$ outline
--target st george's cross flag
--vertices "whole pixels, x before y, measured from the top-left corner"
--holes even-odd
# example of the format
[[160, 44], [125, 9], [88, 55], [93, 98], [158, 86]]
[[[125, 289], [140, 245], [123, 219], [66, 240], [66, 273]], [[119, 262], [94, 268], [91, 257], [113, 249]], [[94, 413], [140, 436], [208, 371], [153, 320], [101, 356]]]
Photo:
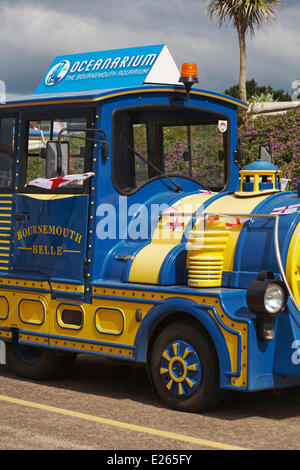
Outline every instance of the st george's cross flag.
[[273, 209], [271, 213], [272, 214], [285, 215], [293, 213], [300, 212], [300, 204], [296, 204], [294, 205], [284, 206], [276, 208]]
[[60, 187], [64, 186], [74, 181], [82, 181], [87, 179], [95, 175], [95, 173], [91, 172], [86, 172], [88, 173], [80, 174], [76, 174], [61, 176], [54, 177], [49, 179], [43, 178], [38, 178], [27, 183], [26, 186], [37, 186], [44, 189], [56, 189]]

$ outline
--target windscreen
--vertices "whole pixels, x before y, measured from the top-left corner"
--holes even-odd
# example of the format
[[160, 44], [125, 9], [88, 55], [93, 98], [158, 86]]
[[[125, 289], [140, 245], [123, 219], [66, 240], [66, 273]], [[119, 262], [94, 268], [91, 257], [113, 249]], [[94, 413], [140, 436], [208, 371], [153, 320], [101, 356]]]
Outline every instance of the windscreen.
[[225, 116], [193, 108], [188, 109], [182, 108], [170, 109], [170, 107], [154, 107], [150, 108], [120, 110], [114, 113], [113, 128], [112, 166], [114, 184], [120, 192], [131, 193], [137, 190], [151, 179], [165, 174], [169, 176], [179, 176], [197, 181], [202, 188], [215, 191], [220, 191], [226, 186], [228, 169], [228, 143], [229, 125], [228, 118]]

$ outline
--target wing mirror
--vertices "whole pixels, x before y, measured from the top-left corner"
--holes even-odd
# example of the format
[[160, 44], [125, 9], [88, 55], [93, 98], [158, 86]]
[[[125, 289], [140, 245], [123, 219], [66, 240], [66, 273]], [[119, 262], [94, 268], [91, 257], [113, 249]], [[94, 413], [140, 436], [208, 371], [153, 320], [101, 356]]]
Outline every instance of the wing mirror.
[[60, 176], [68, 174], [69, 152], [69, 142], [47, 141], [46, 146], [46, 178], [51, 178], [56, 176]]
[[248, 146], [259, 145], [259, 158], [267, 161], [273, 164], [273, 159], [271, 147], [270, 142], [266, 139], [268, 138], [267, 134], [243, 134], [238, 140], [238, 148], [234, 152], [234, 163], [239, 164], [244, 160], [244, 152], [242, 146], [244, 140], [249, 138]]

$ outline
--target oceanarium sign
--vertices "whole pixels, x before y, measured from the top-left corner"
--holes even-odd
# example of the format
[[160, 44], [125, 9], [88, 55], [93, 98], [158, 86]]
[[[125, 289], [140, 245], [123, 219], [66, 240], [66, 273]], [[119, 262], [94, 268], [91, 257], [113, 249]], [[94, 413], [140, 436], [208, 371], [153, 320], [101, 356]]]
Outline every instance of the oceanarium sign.
[[54, 60], [40, 84], [35, 92], [37, 94], [82, 91], [119, 88], [125, 87], [140, 86], [144, 83], [165, 83], [178, 84], [179, 72], [174, 61], [165, 45], [147, 46], [107, 51], [92, 52], [58, 57]]

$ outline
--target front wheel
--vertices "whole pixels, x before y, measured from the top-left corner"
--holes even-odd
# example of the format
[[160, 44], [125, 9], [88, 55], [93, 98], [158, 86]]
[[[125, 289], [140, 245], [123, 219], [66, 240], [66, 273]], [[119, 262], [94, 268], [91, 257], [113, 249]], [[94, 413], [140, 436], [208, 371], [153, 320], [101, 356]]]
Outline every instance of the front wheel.
[[217, 406], [222, 400], [224, 396], [224, 392], [219, 388], [219, 379], [217, 358], [215, 352], [205, 334], [199, 329], [188, 323], [179, 322], [171, 325], [163, 330], [156, 339], [153, 345], [150, 361], [150, 367], [153, 384], [163, 402], [170, 407], [181, 411], [192, 412], [209, 410]]
[[54, 350], [27, 345], [20, 344], [15, 340], [11, 343], [6, 343], [6, 357], [7, 363], [11, 370], [18, 376], [36, 380], [43, 380], [65, 376], [72, 368], [76, 357], [76, 354], [68, 354], [60, 355]]

